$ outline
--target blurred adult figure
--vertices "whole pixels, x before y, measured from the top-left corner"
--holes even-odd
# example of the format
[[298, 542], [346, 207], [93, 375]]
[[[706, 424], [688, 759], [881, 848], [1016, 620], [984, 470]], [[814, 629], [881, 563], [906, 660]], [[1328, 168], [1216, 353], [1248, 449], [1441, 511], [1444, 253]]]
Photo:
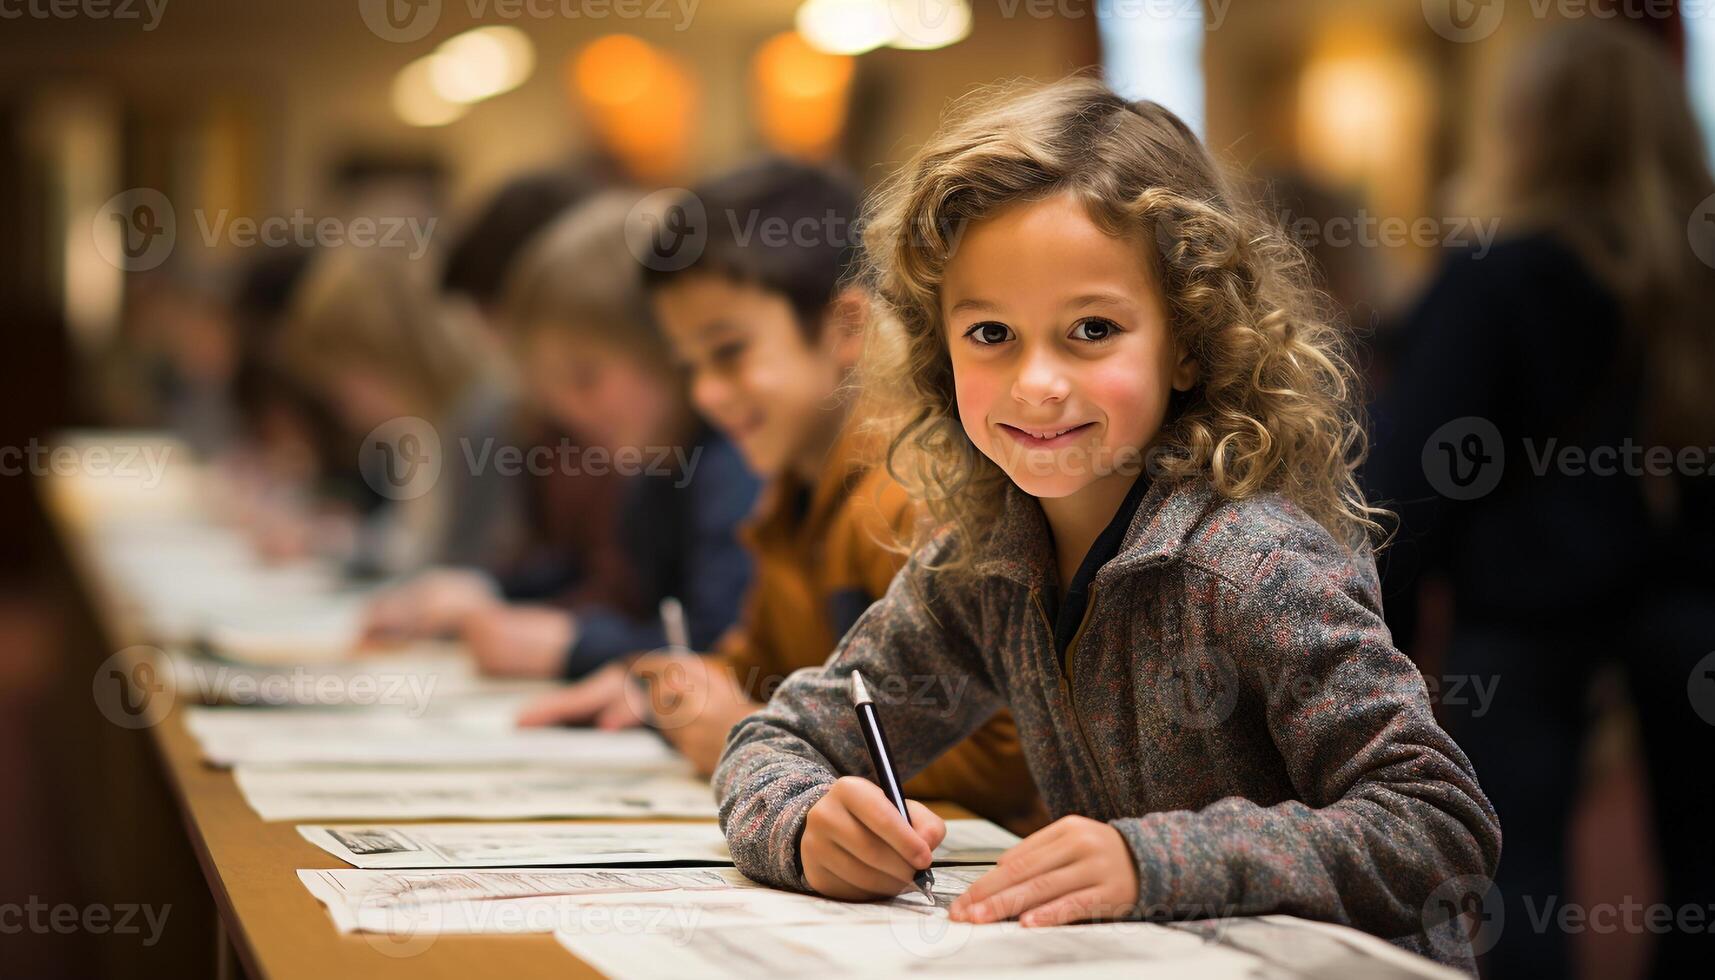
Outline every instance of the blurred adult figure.
[[[1715, 266], [1715, 224], [1694, 220], [1710, 211], [1715, 191], [1681, 76], [1657, 45], [1625, 25], [1584, 23], [1552, 30], [1525, 48], [1495, 96], [1467, 189], [1476, 215], [1500, 217], [1503, 239], [1489, 254], [1453, 254], [1409, 318], [1393, 382], [1377, 406], [1368, 480], [1371, 498], [1399, 512], [1399, 536], [1384, 565], [1387, 616], [1402, 646], [1414, 638], [1419, 577], [1428, 572], [1445, 578], [1453, 603], [1444, 674], [1488, 686], [1493, 700], [1443, 692], [1445, 722], [1476, 765], [1503, 822], [1506, 844], [1486, 919], [1499, 926], [1485, 964], [1489, 977], [1568, 977], [1568, 937], [1557, 912], [1569, 900], [1566, 853], [1594, 671], [1615, 661], [1623, 668], [1640, 723], [1668, 904], [1677, 916], [1655, 940], [1653, 976], [1706, 975], [1715, 959], [1707, 916], [1715, 901], [1715, 660], [1715, 484]], [[1677, 915], [1694, 909], [1696, 929]]]

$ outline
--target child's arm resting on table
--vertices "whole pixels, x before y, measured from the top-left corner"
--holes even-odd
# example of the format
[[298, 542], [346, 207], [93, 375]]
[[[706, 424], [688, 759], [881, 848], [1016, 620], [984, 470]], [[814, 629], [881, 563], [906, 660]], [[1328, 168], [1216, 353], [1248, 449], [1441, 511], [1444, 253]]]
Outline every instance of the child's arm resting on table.
[[[870, 758], [849, 698], [850, 671], [862, 669], [883, 714], [900, 780], [908, 780], [1004, 706], [970, 637], [968, 614], [943, 598], [933, 579], [914, 558], [893, 581], [886, 594], [860, 617], [824, 667], [798, 670], [783, 683], [766, 707], [735, 725], [714, 777], [720, 817], [736, 867], [752, 878], [778, 887], [850, 897], [896, 893], [911, 886], [906, 867], [925, 867], [932, 840], [921, 839], [940, 822], [927, 815], [922, 826], [908, 828], [889, 805], [879, 787], [846, 779], [803, 845], [810, 870], [800, 864], [800, 845], [811, 810], [829, 794], [841, 774], [860, 774], [873, 780]], [[913, 823], [929, 811], [911, 806]]]
[[1263, 558], [1247, 586], [1221, 586], [1211, 645], [1229, 658], [1241, 697], [1266, 706], [1266, 723], [1299, 799], [1268, 806], [1232, 796], [1193, 812], [1180, 810], [1112, 821], [1134, 853], [1139, 881], [1139, 912], [1205, 916], [1280, 912], [1345, 924], [1388, 938], [1416, 934], [1425, 928], [1425, 902], [1445, 881], [1465, 875], [1493, 876], [1500, 852], [1500, 824], [1466, 757], [1434, 719], [1425, 685], [1415, 665], [1394, 647], [1380, 614], [1372, 564], [1347, 560], [1326, 537], [1324, 542], [1274, 550]]

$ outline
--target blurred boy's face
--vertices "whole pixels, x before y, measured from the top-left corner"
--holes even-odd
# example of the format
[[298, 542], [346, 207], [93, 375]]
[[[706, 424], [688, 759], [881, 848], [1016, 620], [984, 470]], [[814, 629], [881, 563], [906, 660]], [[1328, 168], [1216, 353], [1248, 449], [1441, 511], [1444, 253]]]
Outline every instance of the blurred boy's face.
[[572, 333], [549, 328], [535, 330], [525, 344], [523, 371], [533, 399], [556, 424], [583, 438], [608, 448], [653, 446], [670, 438], [679, 403], [671, 381], [620, 346]]
[[946, 268], [941, 300], [962, 424], [969, 438], [1025, 491], [1039, 498], [1063, 498], [1099, 487], [1120, 497], [1141, 470], [1141, 452], [1154, 439], [1164, 418], [1171, 389], [1188, 389], [1196, 377], [1193, 363], [1177, 351], [1143, 245], [1109, 236], [1090, 220], [1082, 205], [1066, 194], [1038, 201], [1016, 204], [968, 228]]
[[856, 353], [846, 333], [830, 325], [816, 341], [806, 340], [791, 306], [782, 295], [713, 274], [686, 274], [654, 292], [652, 303], [658, 322], [690, 375], [691, 397], [698, 410], [735, 443], [755, 473], [770, 479], [790, 470], [805, 479], [815, 479], [842, 418], [835, 412], [838, 392]]

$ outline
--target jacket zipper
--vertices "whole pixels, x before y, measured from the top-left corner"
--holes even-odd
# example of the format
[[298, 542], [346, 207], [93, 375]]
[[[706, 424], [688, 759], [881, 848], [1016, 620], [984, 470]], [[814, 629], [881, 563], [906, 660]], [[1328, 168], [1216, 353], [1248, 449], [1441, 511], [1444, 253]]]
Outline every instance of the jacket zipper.
[[1114, 798], [1107, 781], [1106, 773], [1100, 759], [1092, 749], [1078, 709], [1076, 698], [1071, 686], [1072, 665], [1082, 637], [1095, 607], [1095, 590], [1091, 588], [1083, 617], [1066, 652], [1065, 661], [1061, 662], [1053, 641], [1054, 633], [1053, 625], [1041, 603], [1039, 594], [1032, 589], [1031, 596], [1041, 618], [1047, 628], [1051, 651], [1055, 656], [1057, 667], [1057, 677], [1061, 693], [1069, 705], [1079, 741], [1097, 773], [1100, 793], [1109, 814], [1119, 814], [1113, 803]]

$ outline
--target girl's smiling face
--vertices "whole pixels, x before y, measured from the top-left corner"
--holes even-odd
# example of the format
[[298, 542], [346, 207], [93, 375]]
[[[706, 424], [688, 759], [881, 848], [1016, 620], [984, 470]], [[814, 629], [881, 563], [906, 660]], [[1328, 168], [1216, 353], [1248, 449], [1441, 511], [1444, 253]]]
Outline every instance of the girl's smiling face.
[[1164, 419], [1171, 389], [1189, 390], [1196, 378], [1195, 364], [1175, 343], [1145, 245], [1105, 233], [1071, 194], [1063, 193], [1039, 200], [1016, 203], [968, 227], [945, 268], [940, 300], [954, 375], [958, 411], [967, 436], [1023, 490], [1038, 498], [1061, 498], [1099, 487], [1114, 492], [1113, 506], [1141, 471], [1141, 453], [1154, 439]]

